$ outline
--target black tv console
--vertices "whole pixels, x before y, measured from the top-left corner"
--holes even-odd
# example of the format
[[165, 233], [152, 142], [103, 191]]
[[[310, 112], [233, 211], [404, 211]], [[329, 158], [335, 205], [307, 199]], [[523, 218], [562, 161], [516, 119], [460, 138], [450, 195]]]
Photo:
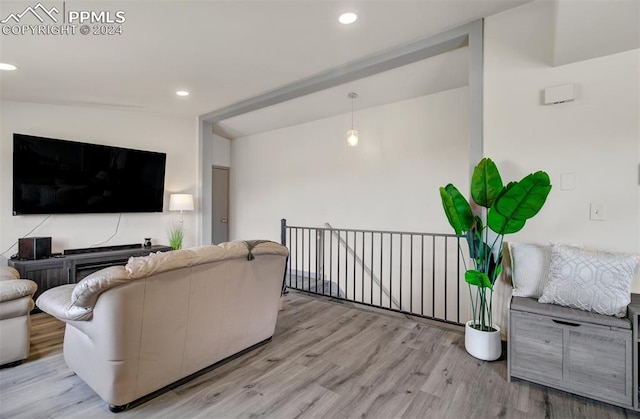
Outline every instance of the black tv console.
[[[34, 260], [10, 260], [9, 265], [15, 268], [23, 279], [30, 279], [37, 283], [38, 288], [34, 296], [34, 301], [42, 293], [51, 288], [62, 285], [76, 283], [80, 281], [85, 277], [94, 272], [109, 266], [125, 265], [130, 257], [137, 256], [145, 256], [153, 252], [173, 250], [168, 246], [157, 245], [147, 248], [138, 245], [134, 248], [129, 248], [113, 250], [101, 250], [84, 253], [67, 254], [44, 259]], [[36, 307], [33, 312], [40, 312]]]

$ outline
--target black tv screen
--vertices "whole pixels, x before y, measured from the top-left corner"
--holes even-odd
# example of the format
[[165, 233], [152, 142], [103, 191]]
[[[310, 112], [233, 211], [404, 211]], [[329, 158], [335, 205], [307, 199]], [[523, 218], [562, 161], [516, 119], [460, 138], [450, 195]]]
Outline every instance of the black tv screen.
[[162, 153], [32, 136], [14, 133], [13, 152], [13, 215], [36, 214], [120, 213], [125, 212], [163, 212], [164, 185], [166, 154]]

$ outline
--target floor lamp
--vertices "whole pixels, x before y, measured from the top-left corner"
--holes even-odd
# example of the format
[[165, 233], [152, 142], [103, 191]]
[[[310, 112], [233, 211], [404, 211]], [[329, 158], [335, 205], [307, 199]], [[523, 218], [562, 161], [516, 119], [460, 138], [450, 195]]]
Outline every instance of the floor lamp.
[[[182, 241], [184, 233], [183, 226], [184, 219], [183, 218], [184, 211], [190, 211], [194, 210], [193, 195], [189, 194], [171, 194], [169, 204], [169, 211], [180, 211], [180, 216], [179, 237], [175, 237], [175, 231], [170, 232], [170, 236], [171, 245], [174, 249], [182, 247]], [[173, 243], [174, 240], [178, 242]]]

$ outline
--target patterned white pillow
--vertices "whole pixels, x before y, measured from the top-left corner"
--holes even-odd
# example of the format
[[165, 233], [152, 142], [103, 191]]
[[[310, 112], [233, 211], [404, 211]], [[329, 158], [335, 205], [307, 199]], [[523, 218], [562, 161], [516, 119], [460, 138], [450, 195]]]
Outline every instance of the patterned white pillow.
[[539, 298], [542, 294], [547, 281], [550, 263], [550, 246], [545, 246], [530, 244], [509, 243], [509, 253], [511, 258], [512, 272], [513, 291], [512, 295], [520, 297], [532, 297]]
[[630, 291], [631, 283], [638, 261], [636, 255], [598, 251], [592, 251], [570, 246], [560, 245], [551, 245], [551, 256], [548, 281], [539, 300], [540, 303], [551, 303], [607, 315], [614, 315], [619, 318], [626, 316], [626, 309], [630, 301]]

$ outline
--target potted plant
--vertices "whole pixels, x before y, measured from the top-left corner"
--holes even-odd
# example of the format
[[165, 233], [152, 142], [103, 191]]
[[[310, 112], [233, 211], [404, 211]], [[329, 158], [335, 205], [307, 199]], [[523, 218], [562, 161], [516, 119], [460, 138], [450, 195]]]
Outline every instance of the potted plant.
[[469, 288], [473, 318], [465, 325], [465, 349], [474, 357], [485, 360], [494, 360], [499, 358], [501, 354], [500, 329], [492, 322], [492, 307], [493, 287], [502, 269], [504, 235], [519, 232], [524, 226], [527, 220], [535, 216], [543, 206], [551, 189], [550, 179], [546, 172], [540, 171], [528, 175], [518, 182], [510, 182], [505, 186], [496, 165], [490, 158], [484, 158], [475, 167], [471, 181], [471, 197], [475, 205], [475, 212], [469, 203], [454, 185], [450, 184], [439, 189], [445, 214], [456, 235], [466, 238], [473, 269], [468, 269], [465, 258], [465, 279]]
[[169, 238], [169, 244], [173, 250], [178, 250], [182, 248], [182, 244], [184, 236], [183, 227], [182, 229], [182, 224], [178, 225], [175, 224], [170, 227], [168, 236]]

